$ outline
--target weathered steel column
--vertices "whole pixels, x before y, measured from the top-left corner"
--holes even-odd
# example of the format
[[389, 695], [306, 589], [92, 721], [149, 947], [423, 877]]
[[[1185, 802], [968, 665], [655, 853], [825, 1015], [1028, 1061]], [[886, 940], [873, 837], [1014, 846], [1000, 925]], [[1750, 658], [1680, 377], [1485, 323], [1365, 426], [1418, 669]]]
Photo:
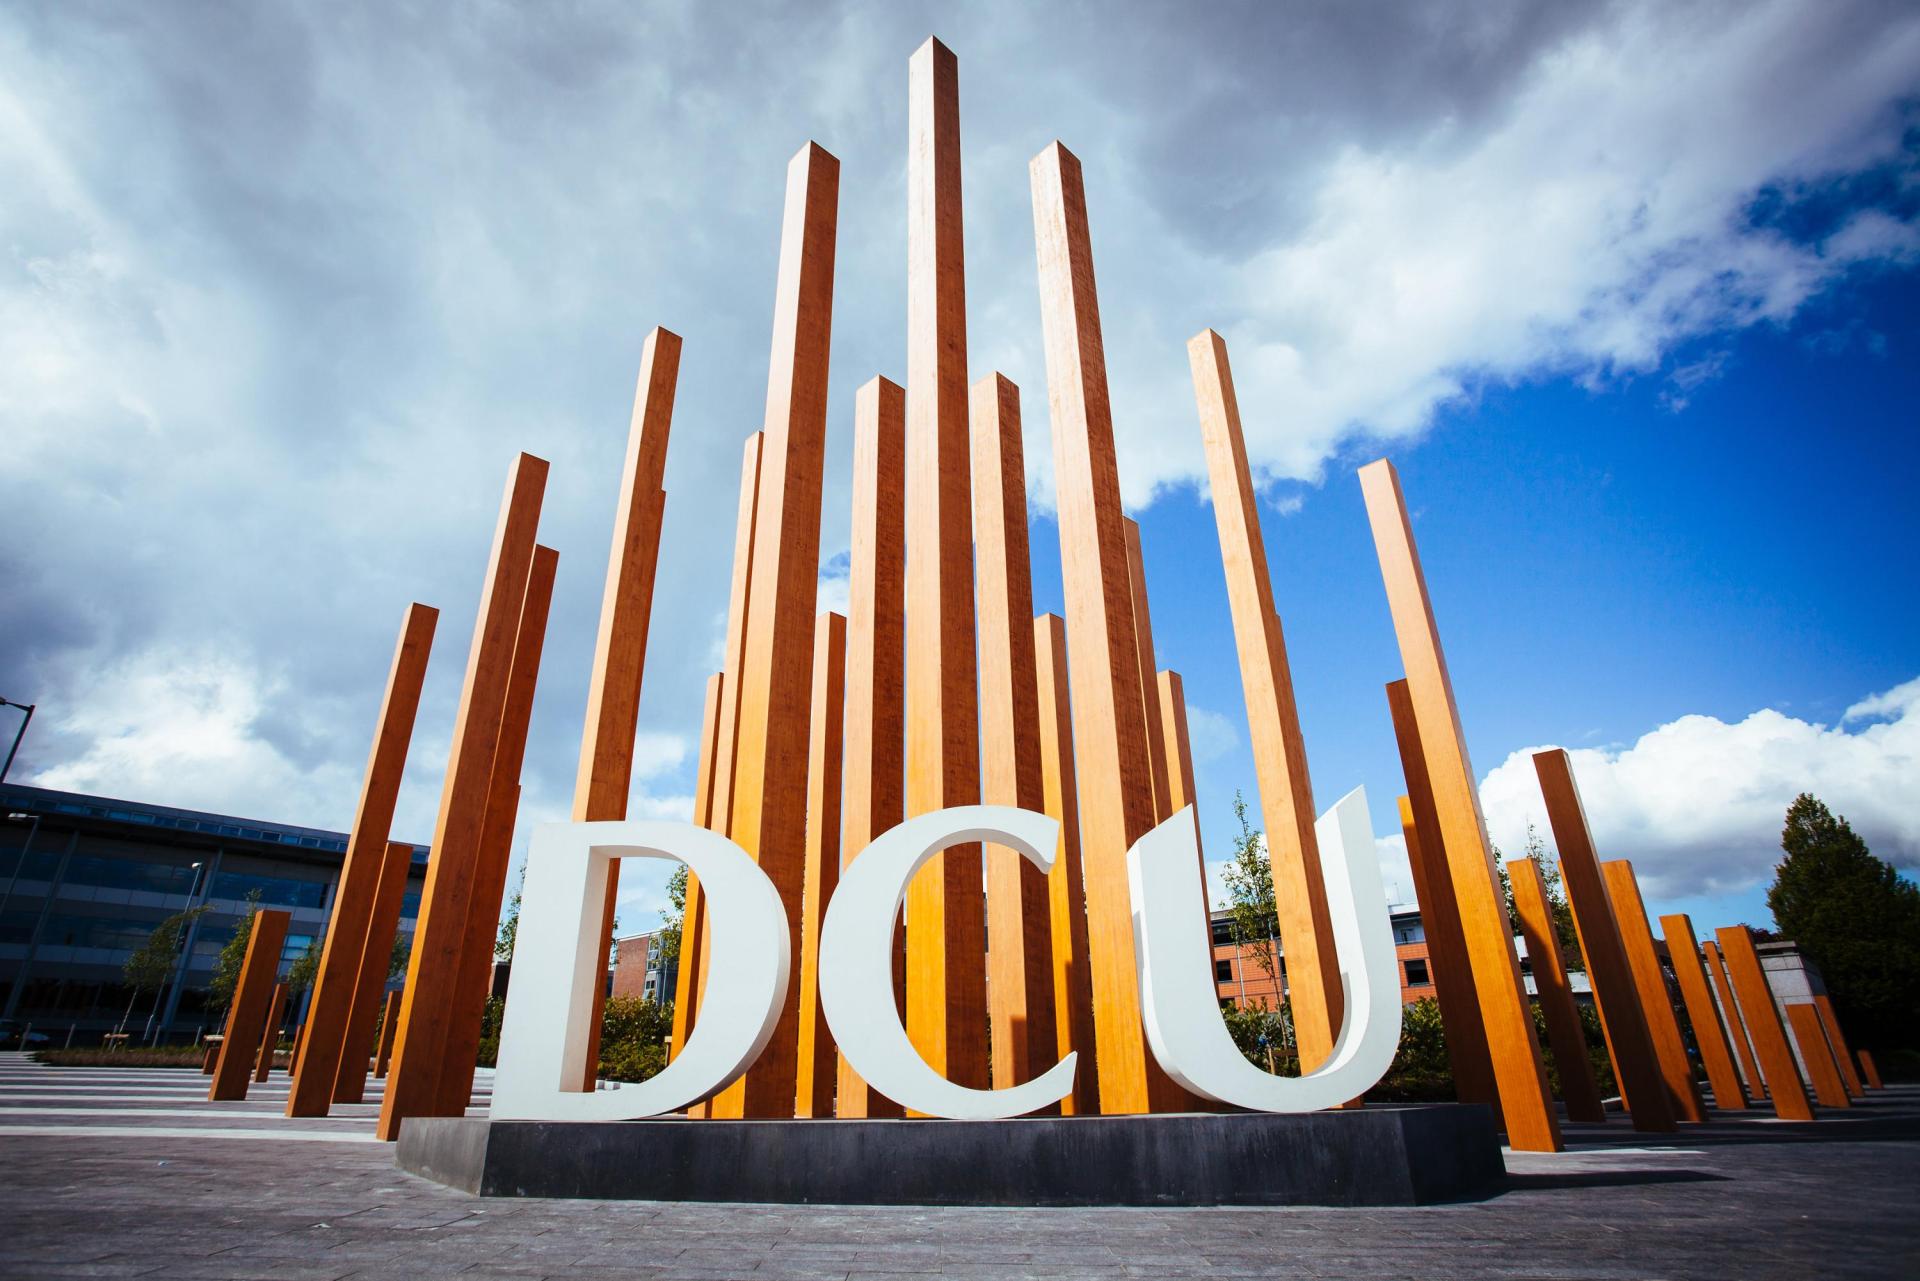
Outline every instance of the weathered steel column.
[[1814, 1114], [1748, 927], [1740, 925], [1716, 929], [1716, 939], [1722, 953], [1736, 997], [1739, 1015], [1752, 1041], [1769, 1096], [1778, 1117], [1794, 1120], [1812, 1120]]
[[802, 897], [796, 1066], [795, 1117], [829, 1118], [834, 1115], [837, 1053], [820, 1006], [818, 964], [820, 933], [826, 907], [837, 884], [841, 861], [842, 762], [845, 694], [846, 620], [838, 613], [822, 612], [816, 619], [807, 795], [807, 824]]
[[284, 910], [255, 911], [242, 966], [236, 982], [208, 1095], [208, 1100], [242, 1100], [247, 1097], [249, 1081], [254, 1071], [254, 1057], [263, 1036], [292, 913]]
[[387, 1076], [393, 1047], [396, 1037], [402, 993], [399, 989], [387, 993], [382, 1009], [378, 1049], [373, 1075], [382, 1080]]
[[1667, 1093], [1678, 1118], [1692, 1124], [1706, 1120], [1690, 1061], [1654, 942], [1645, 907], [1629, 860], [1605, 860], [1601, 866], [1636, 987]]
[[268, 1003], [267, 1012], [253, 1079], [257, 1083], [267, 1082], [271, 1070], [287, 1003], [287, 995], [284, 983], [276, 983]]
[[1060, 1101], [1063, 1114], [1096, 1115], [1100, 1109], [1099, 1067], [1090, 978], [1087, 917], [1075, 773], [1075, 748], [1070, 706], [1065, 625], [1060, 616], [1048, 614], [1034, 619], [1044, 812], [1061, 824], [1054, 866], [1048, 877], [1054, 1023], [1057, 1061], [1071, 1051], [1079, 1051], [1073, 1094]]
[[1669, 914], [1659, 919], [1692, 1030], [1713, 1092], [1716, 1110], [1745, 1110], [1747, 1102], [1729, 1044], [1721, 1024], [1690, 918], [1684, 914]]
[[1748, 1088], [1748, 1097], [1757, 1101], [1766, 1100], [1767, 1089], [1758, 1067], [1728, 974], [1716, 940], [1710, 937], [1702, 941], [1701, 951], [1714, 987], [1716, 1001], [1740, 1066], [1741, 1073]]
[[363, 1102], [369, 1062], [375, 1050], [376, 1021], [380, 1014], [411, 865], [413, 847], [406, 842], [388, 842], [364, 946], [357, 970], [352, 1010], [343, 1041], [341, 1058], [332, 1096], [335, 1103]]
[[1813, 1002], [1834, 1053], [1841, 1076], [1846, 1082], [1849, 1094], [1858, 1097], [1864, 1097], [1864, 1086], [1854, 1063], [1854, 1055], [1841, 1029], [1830, 996], [1824, 993], [1813, 995]]
[[1536, 861], [1529, 857], [1509, 861], [1507, 865], [1516, 911], [1527, 950], [1569, 1120], [1598, 1123], [1606, 1120], [1604, 1106], [1587, 1053], [1584, 1033], [1565, 970], [1544, 879]]
[[[683, 1039], [692, 1022], [692, 1009], [697, 990], [695, 967], [705, 926], [699, 878], [688, 870], [683, 895], [683, 907], [673, 1002], [673, 1031], [667, 1042], [669, 1062], [683, 1049]], [[724, 672], [709, 675], [703, 705], [702, 730], [696, 772], [693, 821], [701, 827], [712, 829], [714, 771], [718, 748], [720, 712], [725, 676]]]
[[353, 825], [304, 1025], [321, 1029], [312, 1054], [293, 1064], [286, 1108], [287, 1116], [326, 1116], [341, 1063], [342, 1040], [349, 1027], [358, 971], [389, 835], [438, 615], [437, 609], [414, 602], [406, 611], [390, 669]]
[[1796, 1002], [1785, 1004], [1786, 1015], [1817, 1100], [1823, 1106], [1848, 1109], [1852, 1106], [1816, 1008], [1811, 1003]]

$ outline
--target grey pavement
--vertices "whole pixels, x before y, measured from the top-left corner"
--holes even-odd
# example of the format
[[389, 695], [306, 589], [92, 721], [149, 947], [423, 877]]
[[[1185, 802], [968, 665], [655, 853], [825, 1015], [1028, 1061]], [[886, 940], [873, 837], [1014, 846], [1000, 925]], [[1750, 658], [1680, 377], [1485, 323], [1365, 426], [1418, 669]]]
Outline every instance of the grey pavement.
[[1507, 1154], [1513, 1189], [1482, 1202], [1416, 1209], [1177, 1209], [970, 1210], [476, 1199], [397, 1170], [391, 1149], [370, 1136], [378, 1095], [327, 1120], [285, 1121], [283, 1073], [241, 1103], [207, 1103], [205, 1076], [178, 1070], [54, 1069], [0, 1054], [0, 1277], [310, 1278], [375, 1277], [735, 1278], [1036, 1277], [1543, 1278], [1920, 1277], [1920, 1087], [1897, 1087], [1807, 1125], [1724, 1117], [1658, 1142], [1643, 1142], [1622, 1122], [1569, 1128], [1565, 1155]]

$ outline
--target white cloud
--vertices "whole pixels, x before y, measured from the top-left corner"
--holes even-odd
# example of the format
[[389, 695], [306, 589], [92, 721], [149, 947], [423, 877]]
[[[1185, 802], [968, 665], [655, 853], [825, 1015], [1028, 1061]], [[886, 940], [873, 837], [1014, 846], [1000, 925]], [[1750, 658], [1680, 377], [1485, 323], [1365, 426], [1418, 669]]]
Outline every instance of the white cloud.
[[[1669, 895], [1741, 891], [1765, 884], [1781, 855], [1779, 839], [1786, 809], [1797, 794], [1809, 791], [1846, 818], [1880, 857], [1909, 870], [1920, 867], [1920, 812], [1913, 804], [1920, 775], [1920, 679], [1856, 703], [1842, 721], [1884, 717], [1857, 730], [1811, 722], [1765, 708], [1735, 723], [1691, 714], [1655, 729], [1627, 748], [1570, 749], [1574, 772], [1601, 857], [1630, 859], [1653, 891]], [[1536, 747], [1515, 752], [1488, 774], [1480, 789], [1491, 838], [1509, 852], [1523, 848], [1528, 821], [1551, 837], [1531, 757]]]
[[1189, 745], [1196, 767], [1229, 755], [1240, 747], [1240, 737], [1232, 720], [1223, 714], [1195, 705], [1189, 705], [1187, 710]]

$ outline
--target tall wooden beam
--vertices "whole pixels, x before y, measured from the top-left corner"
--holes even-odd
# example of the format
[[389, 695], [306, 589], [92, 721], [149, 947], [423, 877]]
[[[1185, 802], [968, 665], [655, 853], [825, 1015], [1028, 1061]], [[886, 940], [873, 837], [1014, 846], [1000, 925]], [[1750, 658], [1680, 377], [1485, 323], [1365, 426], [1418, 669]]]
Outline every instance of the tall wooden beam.
[[1162, 822], [1174, 812], [1169, 781], [1169, 765], [1165, 745], [1165, 731], [1156, 675], [1157, 668], [1139, 525], [1133, 518], [1125, 518], [1123, 522], [1135, 632], [1135, 647], [1138, 665], [1156, 822]]
[[1817, 1100], [1821, 1106], [1849, 1109], [1852, 1105], [1837, 1066], [1835, 1055], [1827, 1039], [1817, 1010], [1811, 1003], [1795, 1002], [1784, 1005], [1787, 1018]]
[[[906, 437], [906, 579], [907, 815], [980, 802], [980, 780], [968, 422], [967, 362], [958, 77], [955, 55], [930, 38], [910, 59], [909, 102]], [[956, 1083], [979, 1089], [989, 1085], [985, 904], [980, 848], [962, 845], [934, 856], [913, 880], [907, 900], [907, 1027], [914, 1045], [931, 1065]]]
[[1315, 828], [1316, 810], [1282, 626], [1276, 607], [1235, 390], [1224, 340], [1210, 329], [1190, 339], [1188, 350], [1231, 609], [1259, 793], [1270, 856], [1280, 936], [1287, 957], [1287, 984], [1303, 1072], [1315, 1069], [1330, 1055], [1342, 1016], [1342, 994]]
[[[904, 728], [905, 424], [904, 389], [878, 376], [860, 388], [855, 400], [855, 417], [844, 750], [843, 866], [904, 816]], [[837, 1114], [845, 1118], [898, 1117], [902, 1109], [870, 1088], [841, 1056], [838, 1063]], [[904, 955], [896, 955], [897, 988], [904, 977]]]
[[363, 1101], [369, 1061], [375, 1050], [376, 1022], [380, 1014], [411, 865], [413, 847], [406, 842], [388, 842], [366, 937], [356, 974], [354, 998], [332, 1096], [335, 1103], [357, 1103]]
[[1738, 1012], [1751, 1040], [1775, 1115], [1790, 1120], [1812, 1120], [1813, 1112], [1748, 926], [1738, 925], [1716, 929], [1715, 937], [1735, 993]]
[[1499, 1093], [1452, 876], [1406, 680], [1388, 683], [1386, 691], [1408, 793], [1400, 802], [1401, 820], [1415, 892], [1428, 945], [1432, 971], [1457, 1098], [1462, 1102], [1483, 1104], [1493, 1111], [1496, 1125], [1503, 1125]]
[[816, 619], [807, 794], [807, 824], [802, 896], [795, 1104], [795, 1117], [829, 1118], [833, 1116], [837, 1057], [832, 1036], [820, 1008], [818, 965], [820, 932], [827, 904], [837, 884], [841, 861], [842, 779], [846, 652], [846, 619], [835, 612], [822, 612]]
[[1030, 163], [1056, 481], [1084, 875], [1090, 964], [1102, 1112], [1130, 1113], [1181, 1108], [1187, 1097], [1150, 1059], [1142, 1029], [1125, 855], [1130, 845], [1154, 825], [1155, 810], [1112, 421], [1082, 173], [1078, 159], [1056, 141]]
[[404, 615], [389, 673], [351, 832], [305, 1022], [320, 1029], [314, 1055], [302, 1057], [290, 1083], [286, 1111], [287, 1116], [326, 1116], [341, 1062], [342, 1039], [349, 1026], [358, 970], [414, 724], [438, 615], [432, 607], [413, 602]]
[[1617, 1080], [1636, 1131], [1671, 1132], [1676, 1128], [1676, 1113], [1663, 1080], [1647, 1018], [1643, 1012], [1614, 903], [1599, 862], [1567, 754], [1561, 749], [1535, 753], [1533, 759], [1559, 855], [1562, 879]]
[[462, 953], [438, 1091], [441, 1115], [462, 1115], [470, 1100], [486, 1001], [490, 991], [497, 937], [521, 789], [520, 780], [557, 566], [557, 551], [536, 545], [523, 602], [494, 762]]
[[1438, 834], [1448, 863], [1510, 1144], [1515, 1150], [1558, 1151], [1561, 1145], [1558, 1123], [1547, 1088], [1541, 1054], [1519, 973], [1508, 920], [1432, 607], [1396, 471], [1382, 459], [1361, 469], [1359, 474], [1403, 662], [1421, 754], [1435, 802]]
[[[1044, 809], [1044, 788], [1040, 750], [1040, 717], [1019, 393], [1015, 385], [996, 372], [973, 386], [971, 433], [975, 548], [978, 580], [980, 728], [983, 761], [981, 802], [1036, 811]], [[1036, 1076], [1053, 1062], [1058, 1049], [1054, 1020], [1049, 877], [1011, 848], [990, 844], [985, 852], [988, 925], [988, 987], [994, 1088], [1008, 1088]]]
[[[380, 1140], [395, 1141], [404, 1118], [433, 1114], [469, 907], [472, 902], [478, 850], [514, 646], [531, 564], [548, 463], [521, 453], [512, 466], [495, 533], [452, 736], [450, 754], [402, 1004], [395, 1049], [377, 1129]], [[337, 1069], [325, 1073], [329, 1094]]]
[[388, 1074], [393, 1046], [396, 1039], [402, 992], [396, 989], [387, 993], [381, 1012], [379, 1043], [373, 1074], [377, 1079], [384, 1079]]
[[[682, 343], [678, 335], [657, 326], [644, 340], [613, 527], [612, 544], [590, 678], [582, 749], [577, 771], [572, 821], [616, 820], [626, 818], [637, 718], [642, 688], [665, 499], [662, 485]], [[596, 985], [582, 1089], [593, 1089], [605, 987]], [[617, 872], [608, 878], [602, 910], [601, 939], [611, 950], [619, 879]]]
[[[820, 512], [838, 191], [838, 161], [810, 142], [789, 163], [754, 551], [753, 584], [741, 678], [729, 835], [758, 862], [786, 903], [796, 970], [804, 854], [814, 610], [817, 594]], [[712, 1101], [711, 1113], [720, 1117], [791, 1117], [797, 1043], [797, 1004], [788, 1000], [770, 1041], [753, 1068]]]
[[1655, 945], [1644, 903], [1629, 860], [1609, 860], [1601, 864], [1635, 985], [1653, 1043], [1661, 1076], [1677, 1118], [1690, 1123], [1704, 1122], [1705, 1117], [1691, 1065]]
[[1087, 917], [1075, 772], [1075, 752], [1067, 670], [1068, 652], [1064, 619], [1050, 614], [1033, 619], [1039, 710], [1043, 811], [1060, 824], [1054, 865], [1048, 877], [1054, 1023], [1057, 1060], [1073, 1050], [1079, 1053], [1073, 1093], [1060, 1103], [1063, 1114], [1090, 1115], [1100, 1112], [1100, 1071], [1090, 978]]
[[[696, 989], [696, 966], [706, 926], [699, 878], [688, 871], [684, 890], [673, 1011], [673, 1030], [668, 1043], [669, 1061], [678, 1056], [691, 1023]], [[701, 827], [712, 829], [714, 771], [718, 749], [720, 712], [726, 673], [718, 672], [708, 678], [703, 706], [702, 729], [696, 772], [693, 821]]]
[[1877, 1068], [1877, 1064], [1871, 1052], [1863, 1048], [1857, 1052], [1860, 1069], [1863, 1074], [1865, 1087], [1875, 1090], [1885, 1089]]
[[247, 947], [231, 998], [225, 1027], [208, 1095], [209, 1100], [245, 1100], [277, 980], [277, 976], [292, 913], [284, 910], [257, 910], [253, 915]]
[[257, 1084], [267, 1082], [271, 1071], [287, 1004], [287, 995], [284, 983], [276, 983], [268, 1003], [267, 1012], [255, 1068], [254, 1080]]
[[1717, 941], [1711, 937], [1702, 942], [1701, 951], [1713, 984], [1716, 1000], [1750, 1097], [1755, 1100], [1764, 1100], [1767, 1096], [1767, 1089], [1759, 1069]]
[[1584, 1033], [1567, 978], [1543, 874], [1534, 858], [1521, 858], [1507, 862], [1514, 902], [1554, 1057], [1569, 1120], [1596, 1123], [1606, 1120], [1603, 1102], [1587, 1054]]
[[1690, 917], [1683, 913], [1661, 916], [1660, 923], [1693, 1034], [1713, 1092], [1714, 1106], [1719, 1110], [1743, 1110], [1748, 1106], [1729, 1042], [1723, 1030]]
[[1839, 1070], [1850, 1094], [1856, 1097], [1864, 1097], [1864, 1084], [1855, 1065], [1855, 1056], [1842, 1031], [1830, 996], [1824, 993], [1813, 995], [1813, 1003], [1834, 1053]]
[[1183, 681], [1179, 673], [1170, 669], [1157, 672], [1156, 681], [1169, 778], [1169, 813], [1191, 805], [1197, 806], [1197, 794]]

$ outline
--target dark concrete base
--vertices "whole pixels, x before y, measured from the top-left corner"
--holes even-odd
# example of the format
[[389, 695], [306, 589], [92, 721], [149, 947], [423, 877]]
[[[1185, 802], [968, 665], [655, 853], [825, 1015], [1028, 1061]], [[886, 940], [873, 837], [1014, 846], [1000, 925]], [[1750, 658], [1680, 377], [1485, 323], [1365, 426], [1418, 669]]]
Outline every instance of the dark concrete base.
[[940, 1120], [727, 1121], [668, 1119], [615, 1123], [492, 1121], [486, 1118], [415, 1118], [404, 1124], [397, 1149], [404, 1169], [477, 1195], [635, 1200], [918, 1205], [1412, 1205], [1485, 1196], [1505, 1187], [1505, 1170], [1489, 1110], [1482, 1106], [1435, 1105], [1297, 1114], [1191, 1114], [963, 1122]]

